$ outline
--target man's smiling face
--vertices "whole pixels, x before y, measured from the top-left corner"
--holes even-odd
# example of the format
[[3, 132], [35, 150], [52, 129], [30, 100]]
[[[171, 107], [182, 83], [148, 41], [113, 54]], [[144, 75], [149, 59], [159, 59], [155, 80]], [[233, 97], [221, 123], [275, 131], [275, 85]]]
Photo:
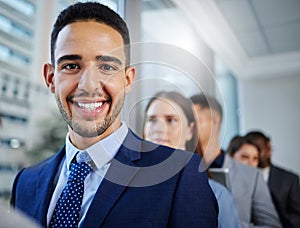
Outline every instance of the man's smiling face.
[[44, 75], [47, 85], [55, 95], [59, 109], [69, 126], [70, 132], [86, 138], [96, 137], [100, 140], [110, 134], [120, 126], [120, 112], [124, 102], [125, 94], [129, 89], [133, 81], [135, 73], [133, 69], [125, 66], [126, 59], [124, 51], [124, 45], [122, 37], [117, 31], [107, 25], [92, 21], [86, 21], [82, 22], [76, 22], [68, 25], [63, 28], [58, 35], [54, 54], [55, 58], [55, 68], [47, 63], [44, 68]]

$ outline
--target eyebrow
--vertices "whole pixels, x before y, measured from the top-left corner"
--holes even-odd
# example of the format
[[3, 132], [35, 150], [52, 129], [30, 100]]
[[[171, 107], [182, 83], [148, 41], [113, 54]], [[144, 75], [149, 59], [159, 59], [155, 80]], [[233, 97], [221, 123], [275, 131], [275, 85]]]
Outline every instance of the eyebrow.
[[[178, 118], [179, 116], [180, 115], [172, 114], [170, 115], [164, 115], [163, 118], [172, 118], [173, 117]], [[157, 115], [153, 114], [155, 115], [151, 115], [145, 117], [149, 118], [157, 118]]]
[[111, 56], [104, 55], [100, 56], [96, 56], [95, 60], [96, 59], [98, 61], [109, 62], [113, 62], [117, 64], [122, 65], [122, 61], [118, 58]]
[[62, 62], [68, 60], [81, 60], [82, 58], [82, 56], [78, 55], [66, 55], [64, 56], [63, 56], [58, 59], [56, 64], [58, 65]]
[[153, 118], [157, 118], [157, 115], [146, 115], [146, 120], [153, 119]]
[[172, 117], [176, 117], [180, 116], [176, 114], [172, 114], [170, 115], [166, 115], [166, 117], [169, 117], [167, 118]]
[[[103, 55], [101, 56], [97, 56], [95, 57], [96, 61], [111, 62], [115, 62], [117, 64], [122, 65], [122, 61], [121, 60], [117, 58], [112, 56]], [[67, 55], [63, 56], [58, 59], [56, 64], [59, 65], [61, 62], [69, 60], [82, 60], [82, 56], [80, 55]]]

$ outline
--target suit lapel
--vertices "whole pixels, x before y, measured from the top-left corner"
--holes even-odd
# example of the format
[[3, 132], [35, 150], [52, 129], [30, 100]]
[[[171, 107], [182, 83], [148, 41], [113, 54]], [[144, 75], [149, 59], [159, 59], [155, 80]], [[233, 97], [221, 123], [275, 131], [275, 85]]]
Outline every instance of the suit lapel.
[[123, 192], [125, 190], [139, 170], [139, 168], [134, 166], [133, 161], [140, 159], [140, 155], [141, 141], [137, 139], [130, 130], [128, 134], [116, 156], [112, 161], [109, 169], [103, 180], [100, 185], [95, 195], [87, 214], [82, 227], [100, 227], [103, 222], [111, 209], [116, 203]]
[[276, 178], [271, 178], [275, 176], [276, 176], [276, 168], [271, 165], [270, 167], [268, 181], [268, 185], [272, 190], [274, 186], [274, 188], [276, 188], [277, 180]]
[[57, 174], [59, 174], [59, 170], [61, 162], [65, 154], [65, 151], [64, 146], [58, 153], [48, 160], [39, 168], [41, 168], [39, 173], [36, 190], [35, 198], [35, 202], [37, 202], [37, 205], [35, 210], [36, 212], [36, 217], [40, 220], [45, 227], [47, 223], [47, 213], [50, 202], [57, 180]]

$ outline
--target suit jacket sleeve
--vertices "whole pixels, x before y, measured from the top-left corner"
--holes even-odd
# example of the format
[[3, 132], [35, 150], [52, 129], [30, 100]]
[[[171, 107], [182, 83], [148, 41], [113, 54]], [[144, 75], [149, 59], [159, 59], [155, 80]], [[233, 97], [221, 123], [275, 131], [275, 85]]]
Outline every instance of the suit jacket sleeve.
[[257, 170], [257, 179], [255, 187], [253, 194], [252, 209], [252, 221], [256, 224], [262, 224], [254, 227], [281, 227], [281, 224], [277, 213], [271, 198], [271, 196], [267, 186], [263, 179], [262, 175]]
[[300, 227], [300, 194], [299, 177], [297, 176], [294, 177], [296, 178], [293, 178], [291, 185], [290, 193], [288, 194], [289, 198], [288, 207], [287, 211], [289, 212], [288, 215], [287, 214], [289, 220], [293, 226], [291, 227]]

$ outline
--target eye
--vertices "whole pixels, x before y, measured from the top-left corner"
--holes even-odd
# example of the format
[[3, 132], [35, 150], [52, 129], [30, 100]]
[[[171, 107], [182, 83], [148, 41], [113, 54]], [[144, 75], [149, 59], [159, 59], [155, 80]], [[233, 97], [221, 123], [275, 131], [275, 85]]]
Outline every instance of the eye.
[[247, 160], [245, 159], [249, 159], [249, 156], [244, 154], [242, 154], [241, 158]]
[[111, 74], [116, 73], [119, 69], [115, 66], [108, 64], [101, 64], [99, 67], [99, 68], [103, 73], [107, 74]]
[[77, 64], [73, 63], [68, 63], [70, 64], [66, 64], [62, 66], [62, 70], [70, 71], [79, 70], [80, 68], [81, 67]]
[[175, 124], [177, 122], [176, 118], [172, 117], [167, 117], [166, 119], [167, 123], [171, 124]]
[[157, 118], [155, 117], [148, 117], [147, 120], [147, 122], [151, 123], [155, 123], [157, 120]]

